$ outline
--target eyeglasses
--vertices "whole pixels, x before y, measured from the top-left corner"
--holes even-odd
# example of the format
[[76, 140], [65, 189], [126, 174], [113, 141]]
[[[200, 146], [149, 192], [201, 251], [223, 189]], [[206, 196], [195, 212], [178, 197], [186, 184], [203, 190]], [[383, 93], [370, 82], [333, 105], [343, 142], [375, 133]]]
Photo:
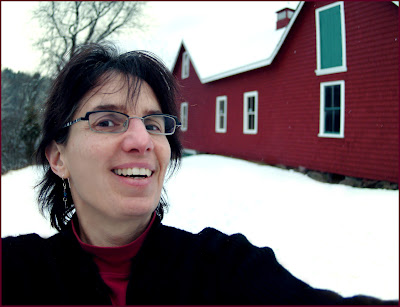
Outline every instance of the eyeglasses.
[[130, 119], [135, 119], [133, 118], [141, 119], [147, 131], [152, 134], [165, 135], [173, 135], [176, 129], [182, 125], [176, 116], [165, 114], [153, 114], [140, 117], [130, 117], [129, 115], [115, 111], [93, 111], [91, 112], [87, 112], [85, 116], [66, 123], [62, 128], [68, 127], [82, 120], [87, 120], [92, 131], [100, 133], [120, 133], [125, 132], [128, 128]]

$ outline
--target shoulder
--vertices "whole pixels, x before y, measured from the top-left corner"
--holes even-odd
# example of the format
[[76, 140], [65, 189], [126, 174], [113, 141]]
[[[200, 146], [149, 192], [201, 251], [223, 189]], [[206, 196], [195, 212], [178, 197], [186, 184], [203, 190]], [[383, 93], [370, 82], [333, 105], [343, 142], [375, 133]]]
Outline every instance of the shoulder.
[[17, 266], [21, 268], [28, 265], [32, 270], [40, 264], [45, 265], [51, 260], [59, 257], [67, 251], [71, 249], [71, 244], [69, 244], [66, 236], [60, 233], [58, 233], [48, 238], [41, 237], [37, 234], [29, 234], [11, 237], [2, 238], [2, 262], [10, 267]]
[[27, 234], [16, 236], [7, 236], [9, 237], [2, 238], [2, 245], [5, 246], [11, 245], [12, 246], [20, 246], [26, 244], [42, 241], [47, 239], [40, 237], [38, 234], [34, 233], [30, 233], [32, 234]]
[[166, 245], [162, 248], [156, 243], [163, 258], [167, 259], [174, 272], [187, 275], [185, 280], [191, 280], [191, 284], [195, 282], [198, 289], [204, 289], [213, 294], [212, 301], [218, 304], [292, 304], [296, 302], [314, 302], [304, 297], [310, 291], [310, 287], [293, 276], [278, 263], [272, 250], [267, 247], [257, 247], [251, 244], [244, 235], [240, 234], [227, 235], [213, 228], [206, 228], [195, 235], [172, 227], [162, 226], [159, 230], [160, 236]]
[[35, 249], [39, 246], [43, 245], [46, 239], [43, 238], [36, 234], [25, 234], [27, 235], [22, 235], [14, 237], [7, 237], [2, 239], [2, 252], [3, 258], [5, 255], [17, 253], [19, 254], [22, 252], [31, 250]]
[[258, 304], [268, 302], [287, 302], [279, 294], [283, 292], [282, 288], [296, 292], [306, 286], [292, 276], [277, 262], [273, 250], [267, 247], [258, 247], [251, 244], [242, 233], [229, 235], [212, 228], [206, 228], [200, 232], [195, 234], [171, 227], [161, 225], [155, 233], [152, 239], [149, 235], [147, 246], [143, 245], [143, 251], [146, 256], [140, 263], [141, 268], [144, 268], [143, 263], [149, 262], [151, 266], [146, 267], [146, 272], [152, 269], [151, 267], [161, 259], [169, 266], [158, 265], [156, 272], [163, 271], [162, 276], [179, 276], [174, 282], [175, 287], [180, 287], [189, 293], [195, 291], [191, 288], [187, 288], [186, 282], [202, 293], [192, 294], [200, 297], [205, 294], [209, 299], [203, 301], [218, 303]]
[[160, 225], [157, 236], [156, 243], [161, 250], [169, 253], [172, 251], [178, 252], [183, 256], [189, 257], [194, 261], [198, 261], [202, 263], [213, 264], [221, 268], [226, 267], [236, 267], [249, 265], [254, 266], [257, 262], [261, 261], [265, 264], [275, 265], [277, 262], [273, 250], [268, 247], [258, 247], [251, 244], [245, 236], [239, 233], [230, 235], [224, 233], [214, 228], [206, 228], [198, 233], [191, 233], [187, 231], [164, 225]]
[[2, 257], [3, 263], [15, 263], [23, 261], [25, 262], [31, 259], [34, 261], [43, 257], [43, 256], [48, 250], [51, 246], [55, 238], [60, 236], [57, 234], [50, 238], [43, 238], [36, 234], [27, 234], [14, 237], [10, 237], [2, 238]]
[[53, 244], [61, 239], [61, 234], [56, 234], [48, 238], [44, 238], [34, 233], [30, 233], [32, 234], [28, 234], [16, 236], [11, 236], [2, 238], [2, 245], [3, 251], [21, 250], [28, 249], [33, 247], [49, 245]]
[[169, 226], [161, 225], [159, 231], [160, 235], [166, 239], [173, 240], [177, 240], [181, 241], [180, 243], [184, 242], [191, 245], [198, 245], [204, 247], [206, 246], [210, 249], [219, 251], [225, 249], [242, 249], [265, 250], [273, 253], [271, 249], [267, 247], [259, 248], [250, 243], [248, 239], [242, 234], [238, 233], [229, 235], [222, 232], [216, 229], [208, 227], [204, 229], [198, 233], [191, 233], [187, 231], [179, 229]]
[[14, 237], [7, 237], [2, 240], [2, 253], [3, 275], [3, 280], [7, 280], [7, 286], [13, 284], [14, 286], [23, 278], [29, 279], [33, 276], [40, 276], [43, 271], [46, 271], [48, 262], [52, 257], [50, 239], [43, 238], [36, 234], [27, 234]]
[[[68, 233], [62, 232], [48, 238], [42, 238], [36, 234], [32, 234], [15, 237], [8, 237], [2, 240], [2, 270], [3, 304], [33, 305], [64, 304], [70, 305], [79, 302], [88, 303], [93, 296], [94, 289], [99, 285], [95, 265], [88, 254], [84, 253], [76, 239]], [[93, 291], [86, 296], [81, 294], [86, 291]], [[47, 293], [43, 296], [43, 288]]]
[[[374, 298], [358, 296], [346, 299], [332, 291], [313, 288], [294, 276], [278, 262], [272, 249], [268, 247], [258, 247], [251, 244], [243, 234], [236, 234], [228, 235], [212, 228], [207, 228], [196, 234], [190, 233], [186, 231], [163, 225], [160, 229], [164, 240], [174, 249], [169, 251], [184, 268], [183, 272], [189, 272], [187, 281], [194, 276], [201, 281], [198, 285], [199, 289], [213, 280], [212, 286], [215, 291], [215, 301], [222, 304], [286, 304], [290, 305], [297, 304], [317, 304], [321, 305], [340, 304], [390, 304], [394, 302], [383, 302]], [[179, 271], [175, 265], [175, 273]]]

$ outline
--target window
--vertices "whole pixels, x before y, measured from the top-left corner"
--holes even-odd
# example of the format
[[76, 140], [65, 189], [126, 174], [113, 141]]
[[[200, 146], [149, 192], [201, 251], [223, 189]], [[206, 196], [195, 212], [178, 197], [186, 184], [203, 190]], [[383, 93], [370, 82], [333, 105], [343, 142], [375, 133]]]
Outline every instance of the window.
[[285, 10], [283, 11], [282, 11], [278, 13], [278, 18], [277, 16], [278, 20], [286, 19], [284, 18], [288, 17], [286, 15], [286, 10]]
[[343, 2], [338, 2], [316, 9], [315, 13], [316, 15], [316, 35], [317, 57], [317, 70], [315, 71], [317, 75], [322, 75], [347, 71], [346, 56], [346, 44], [345, 31], [344, 10], [344, 6]]
[[188, 125], [188, 104], [187, 102], [183, 102], [182, 104], [181, 102], [180, 113], [180, 119], [182, 124], [181, 129], [183, 131], [187, 131]]
[[277, 12], [277, 17], [278, 21], [288, 18], [290, 19], [293, 15], [293, 11], [287, 8], [281, 11]]
[[343, 80], [342, 81], [324, 82], [320, 84], [320, 126], [319, 137], [329, 137], [344, 138], [344, 125], [345, 91], [345, 84]]
[[218, 133], [226, 133], [227, 129], [227, 96], [220, 96], [216, 98], [216, 110], [215, 127], [215, 131]]
[[181, 75], [182, 79], [188, 78], [189, 76], [189, 69], [190, 65], [189, 56], [188, 52], [184, 52], [182, 58], [182, 70]]
[[258, 93], [257, 91], [254, 91], [250, 92], [244, 93], [244, 111], [243, 116], [244, 114], [243, 123], [243, 133], [246, 134], [257, 134], [258, 118]]

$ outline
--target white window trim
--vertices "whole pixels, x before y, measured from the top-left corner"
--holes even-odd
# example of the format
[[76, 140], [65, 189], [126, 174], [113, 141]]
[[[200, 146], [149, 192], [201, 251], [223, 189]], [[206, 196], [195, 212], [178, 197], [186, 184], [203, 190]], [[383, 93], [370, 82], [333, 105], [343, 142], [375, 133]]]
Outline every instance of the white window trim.
[[[226, 133], [227, 131], [227, 96], [218, 96], [216, 99], [216, 108], [215, 127], [215, 131], [218, 133]], [[220, 128], [220, 119], [221, 117], [220, 110], [219, 106], [221, 102], [222, 103], [224, 104], [224, 109], [225, 113], [223, 119], [223, 128]]]
[[184, 51], [182, 57], [182, 63], [181, 78], [184, 79], [188, 78], [189, 77], [189, 73], [190, 65], [189, 56], [188, 52]]
[[[182, 102], [180, 108], [180, 120], [182, 124], [181, 128], [180, 126], [181, 131], [187, 131], [188, 127], [188, 103], [186, 102]], [[184, 112], [186, 106], [186, 115]]]
[[[258, 130], [258, 91], [250, 91], [252, 92], [248, 92], [244, 93], [243, 108], [243, 133], [246, 134], [257, 134]], [[249, 97], [255, 97], [255, 114], [254, 123], [255, 129], [251, 130], [252, 129], [248, 129], [248, 115], [247, 98]]]
[[[316, 50], [317, 58], [317, 68], [315, 72], [317, 76], [338, 73], [347, 71], [346, 43], [346, 38], [344, 10], [344, 5], [343, 1], [339, 2], [336, 2], [317, 9], [315, 11], [316, 25], [315, 23], [316, 31], [316, 44], [317, 52]], [[321, 52], [320, 39], [319, 14], [321, 11], [329, 9], [339, 5], [340, 7], [341, 16], [342, 44], [342, 49], [343, 61], [342, 66], [335, 67], [323, 69], [321, 67], [321, 57], [320, 50]]]
[[[345, 116], [345, 80], [339, 80], [341, 81], [323, 82], [320, 83], [320, 125], [318, 137], [340, 138], [344, 138]], [[328, 133], [324, 132], [325, 122], [325, 87], [333, 85], [340, 85], [340, 103], [341, 101], [340, 108], [340, 130], [339, 134], [335, 133]]]

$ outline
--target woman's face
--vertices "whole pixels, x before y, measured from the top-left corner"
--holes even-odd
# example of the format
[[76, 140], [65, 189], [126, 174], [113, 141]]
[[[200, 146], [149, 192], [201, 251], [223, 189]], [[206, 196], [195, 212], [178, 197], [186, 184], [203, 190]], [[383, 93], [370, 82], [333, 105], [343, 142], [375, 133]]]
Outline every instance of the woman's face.
[[[120, 221], [135, 218], [148, 218], [158, 205], [166, 172], [171, 154], [171, 150], [166, 136], [149, 134], [140, 119], [130, 119], [128, 130], [123, 133], [113, 134], [97, 133], [91, 130], [87, 121], [78, 122], [71, 126], [68, 141], [61, 151], [61, 157], [66, 169], [65, 177], [69, 178], [70, 188], [72, 196], [79, 218], [97, 217]], [[117, 75], [102, 87], [86, 94], [83, 100], [85, 102], [75, 115], [74, 119], [85, 116], [86, 112], [98, 110], [113, 110], [139, 117], [154, 113], [161, 113], [161, 108], [153, 91], [147, 83], [143, 81], [136, 103], [126, 103], [128, 89], [125, 84], [124, 79]], [[117, 170], [126, 170], [130, 168], [137, 168], [151, 171], [151, 176], [146, 178], [134, 178], [121, 176], [116, 174]]]

